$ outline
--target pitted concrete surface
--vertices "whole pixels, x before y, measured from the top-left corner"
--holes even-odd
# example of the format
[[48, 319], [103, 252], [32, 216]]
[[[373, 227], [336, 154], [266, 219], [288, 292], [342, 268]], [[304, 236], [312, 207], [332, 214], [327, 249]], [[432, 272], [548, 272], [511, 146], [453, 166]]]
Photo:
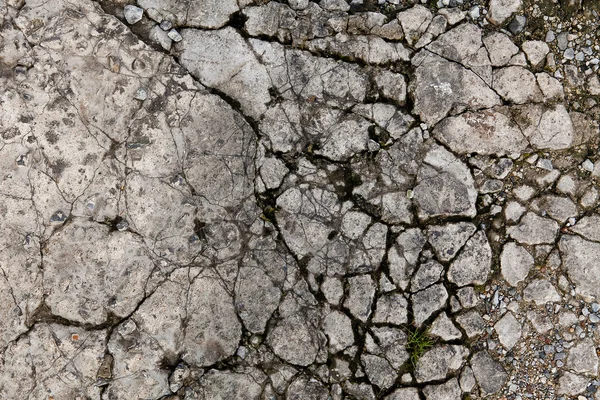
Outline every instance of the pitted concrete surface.
[[599, 69], [598, 4], [589, 0], [443, 0], [417, 3], [406, 0], [200, 0], [0, 0], [0, 399], [92, 400], [135, 399], [328, 399], [446, 400], [599, 399], [600, 243], [598, 124]]

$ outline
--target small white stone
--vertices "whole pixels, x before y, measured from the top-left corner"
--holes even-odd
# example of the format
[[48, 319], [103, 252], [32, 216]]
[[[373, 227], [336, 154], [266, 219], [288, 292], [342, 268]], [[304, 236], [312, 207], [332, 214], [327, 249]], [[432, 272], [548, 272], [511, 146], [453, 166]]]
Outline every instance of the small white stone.
[[135, 99], [143, 101], [147, 99], [147, 91], [145, 88], [141, 87], [136, 92], [134, 96]]
[[469, 10], [469, 14], [472, 19], [476, 19], [480, 17], [480, 10], [479, 6], [476, 5]]
[[505, 217], [508, 222], [517, 222], [520, 218], [527, 210], [524, 206], [515, 201], [511, 201], [506, 204], [505, 210]]
[[581, 165], [583, 169], [589, 172], [592, 172], [594, 169], [594, 163], [588, 159], [586, 159]]
[[171, 29], [168, 33], [169, 38], [170, 38], [175, 42], [180, 42], [183, 38], [176, 29]]
[[172, 27], [172, 23], [170, 21], [166, 20], [162, 20], [159, 25], [161, 29], [165, 31], [169, 31]]
[[127, 22], [132, 25], [138, 22], [142, 19], [143, 15], [143, 9], [133, 5], [128, 5], [124, 7], [124, 16]]
[[525, 161], [532, 165], [538, 160], [539, 156], [536, 154], [530, 155], [532, 156], [527, 157]]
[[552, 163], [553, 162], [549, 159], [540, 158], [537, 163], [536, 166], [539, 168], [551, 171], [554, 169]]

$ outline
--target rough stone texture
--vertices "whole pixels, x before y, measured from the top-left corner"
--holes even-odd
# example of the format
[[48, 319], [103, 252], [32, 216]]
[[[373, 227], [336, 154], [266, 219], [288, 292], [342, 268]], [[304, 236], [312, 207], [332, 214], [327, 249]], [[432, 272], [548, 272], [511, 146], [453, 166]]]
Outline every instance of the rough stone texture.
[[216, 31], [204, 31], [189, 29], [184, 29], [181, 33], [184, 39], [175, 47], [183, 66], [189, 69], [190, 73], [197, 77], [202, 84], [220, 90], [240, 102], [244, 111], [256, 119], [266, 111], [266, 103], [270, 101], [269, 88], [271, 84], [265, 67], [259, 63], [254, 54], [242, 37], [233, 28], [226, 28]]
[[555, 220], [560, 224], [564, 223], [570, 218], [575, 218], [578, 214], [578, 210], [576, 204], [566, 197], [558, 196], [548, 195], [533, 201], [531, 207], [534, 210], [538, 212], [545, 213]]
[[407, 300], [400, 294], [390, 294], [382, 296], [378, 299], [375, 313], [372, 320], [376, 323], [383, 323], [399, 325], [405, 324], [408, 320], [407, 312], [408, 304]]
[[496, 67], [505, 66], [519, 51], [519, 49], [506, 34], [499, 32], [493, 32], [483, 38], [482, 41], [488, 51], [491, 64]]
[[564, 90], [562, 84], [557, 79], [552, 77], [546, 73], [542, 72], [535, 75], [539, 86], [544, 96], [545, 100], [559, 100], [559, 101], [564, 99]]
[[383, 327], [379, 328], [373, 328], [373, 333], [379, 342], [378, 349], [373, 353], [375, 353], [383, 357], [391, 364], [393, 368], [398, 369], [406, 362], [409, 357], [406, 347], [407, 341], [407, 337], [404, 331], [398, 328]]
[[419, 399], [418, 390], [414, 388], [401, 388], [396, 390], [385, 398], [387, 400], [417, 400]]
[[417, 293], [412, 296], [413, 302], [412, 311], [415, 319], [415, 323], [419, 326], [433, 314], [444, 306], [448, 298], [447, 292], [445, 288], [442, 284], [437, 284]]
[[440, 380], [446, 378], [448, 374], [458, 370], [463, 364], [468, 352], [463, 346], [443, 345], [434, 348], [425, 353], [419, 360], [415, 368], [415, 377], [418, 383]]
[[365, 367], [365, 371], [371, 382], [383, 389], [388, 389], [393, 385], [396, 379], [397, 375], [396, 371], [385, 358], [367, 354], [363, 354], [361, 358], [362, 363]]
[[463, 392], [467, 392], [465, 393], [471, 392], [476, 385], [476, 381], [475, 377], [471, 368], [467, 366], [463, 370], [460, 376], [459, 384]]
[[538, 40], [530, 40], [525, 42], [521, 46], [527, 57], [529, 61], [532, 66], [537, 66], [541, 64], [545, 59], [547, 55], [550, 51], [548, 44], [546, 42]]
[[138, 22], [142, 19], [143, 15], [143, 9], [140, 8], [132, 5], [127, 5], [124, 9], [124, 16], [126, 20], [129, 24], [134, 24]]
[[475, 204], [477, 192], [474, 186], [473, 179], [467, 167], [458, 159], [444, 148], [438, 146], [431, 148], [424, 159], [424, 163], [417, 176], [418, 183], [414, 190], [414, 199], [419, 209], [419, 218], [426, 219], [437, 216], [472, 216], [476, 213]]
[[538, 279], [533, 281], [524, 289], [523, 293], [523, 297], [525, 301], [534, 301], [538, 305], [543, 305], [549, 302], [556, 302], [561, 300], [560, 296], [552, 284], [546, 280]]
[[494, 326], [494, 328], [498, 336], [500, 343], [508, 350], [512, 349], [521, 337], [521, 325], [515, 317], [511, 312], [507, 312]]
[[254, 399], [261, 395], [261, 385], [249, 374], [232, 373], [227, 371], [211, 370], [201, 378], [201, 384], [206, 388], [204, 395], [209, 398], [213, 397], [223, 397], [247, 400]]
[[473, 153], [503, 155], [522, 151], [528, 147], [528, 140], [510, 117], [501, 112], [502, 109], [492, 109], [479, 112], [466, 112], [454, 117], [447, 118], [437, 124], [433, 133], [436, 137], [453, 150], [462, 154]]
[[441, 313], [435, 320], [432, 324], [429, 332], [431, 335], [440, 337], [443, 340], [448, 341], [458, 339], [462, 337], [462, 334], [445, 313]]
[[417, 228], [407, 230], [399, 235], [395, 244], [389, 252], [388, 257], [390, 276], [393, 282], [402, 288], [403, 290], [407, 288], [419, 258], [420, 253], [426, 243], [426, 237], [422, 231]]
[[456, 317], [456, 320], [460, 326], [465, 332], [468, 338], [472, 339], [482, 334], [487, 326], [485, 322], [481, 316], [477, 311], [472, 310], [460, 315]]
[[537, 149], [542, 149], [558, 150], [567, 148], [572, 145], [575, 139], [575, 134], [573, 122], [567, 110], [563, 104], [557, 104], [548, 108], [538, 105], [526, 105], [519, 108], [514, 108], [513, 112], [517, 122], [533, 147]]
[[519, 10], [522, 6], [522, 0], [490, 0], [489, 7], [489, 13], [488, 20], [495, 24], [501, 24], [505, 22], [511, 15]]
[[470, 364], [476, 379], [481, 389], [486, 393], [491, 394], [495, 393], [501, 389], [507, 379], [507, 375], [502, 366], [492, 359], [488, 352], [482, 351], [475, 354], [471, 359]]
[[440, 278], [444, 270], [443, 266], [437, 262], [433, 261], [429, 261], [429, 262], [422, 264], [412, 278], [411, 282], [410, 291], [415, 292], [421, 290], [437, 282]]
[[324, 326], [323, 325], [324, 332], [328, 339], [329, 348], [334, 352], [338, 352], [350, 346], [354, 343], [354, 334], [352, 330], [351, 320], [345, 315], [338, 311], [334, 310], [326, 316], [323, 322]]
[[598, 371], [598, 363], [599, 361], [594, 342], [589, 337], [583, 341], [570, 349], [567, 361], [567, 366], [575, 372], [593, 376], [597, 375]]
[[469, 59], [474, 56], [482, 45], [481, 36], [481, 30], [476, 25], [468, 23], [464, 23], [443, 34], [436, 40], [427, 47], [428, 50], [444, 58], [464, 64], [468, 64]]
[[372, 311], [372, 306], [373, 296], [375, 292], [375, 287], [371, 277], [367, 275], [363, 275], [350, 278], [349, 283], [348, 297], [346, 298], [345, 305], [355, 317], [364, 322], [368, 319]]
[[449, 261], [454, 258], [467, 241], [476, 231], [476, 226], [470, 223], [462, 222], [461, 223], [442, 225], [443, 226], [432, 226], [428, 229], [427, 234], [429, 243], [433, 246], [437, 256], [441, 261]]
[[576, 233], [584, 237], [585, 239], [596, 242], [600, 242], [600, 215], [596, 214], [591, 214], [593, 215], [586, 216], [580, 219], [577, 224], [571, 229]]
[[534, 258], [524, 247], [520, 246], [513, 242], [509, 242], [504, 245], [501, 255], [501, 270], [503, 278], [512, 286], [516, 286], [526, 278], [534, 265]]
[[311, 364], [316, 358], [320, 344], [318, 333], [311, 325], [311, 321], [306, 319], [303, 315], [299, 314], [300, 306], [291, 300], [288, 300], [281, 305], [280, 310], [286, 313], [268, 336], [268, 341], [275, 354], [290, 363], [305, 366]]
[[164, 19], [168, 20], [177, 25], [198, 28], [208, 28], [212, 29], [222, 27], [229, 21], [230, 15], [239, 10], [238, 2], [234, 0], [208, 0], [200, 2], [181, 2], [174, 0], [169, 0], [165, 1], [159, 0], [137, 0], [139, 6], [147, 10], [154, 10]]
[[563, 260], [563, 264], [567, 270], [569, 277], [575, 285], [576, 291], [584, 296], [596, 298], [600, 298], [600, 283], [597, 272], [597, 261], [600, 256], [600, 244], [583, 239], [577, 236], [562, 236], [560, 240], [559, 245]]
[[[98, 325], [104, 322], [110, 313], [121, 317], [131, 314], [146, 294], [146, 285], [151, 273], [155, 266], [143, 243], [129, 232], [117, 232], [109, 235], [109, 227], [89, 222], [75, 221], [56, 234], [54, 240], [46, 250], [44, 286], [64, 288], [48, 293], [46, 303], [55, 313], [69, 320]], [[77, 249], [87, 245], [89, 250], [82, 252]], [[114, 265], [107, 272], [102, 265]], [[93, 283], [97, 280], [103, 284]]]
[[458, 382], [456, 378], [452, 378], [445, 383], [438, 385], [434, 385], [426, 386], [423, 391], [427, 400], [459, 400], [462, 394]]
[[409, 85], [409, 91], [414, 99], [414, 111], [428, 124], [433, 125], [449, 114], [455, 114], [465, 110], [475, 110], [493, 107], [500, 104], [500, 100], [497, 94], [491, 89], [486, 84], [478, 75], [457, 63], [449, 61], [426, 51], [422, 51], [411, 61], [416, 67], [415, 78]]
[[459, 286], [465, 286], [470, 284], [481, 285], [486, 281], [491, 271], [492, 253], [485, 232], [479, 231], [468, 240], [461, 252], [452, 263], [448, 271], [448, 279]]
[[507, 229], [508, 234], [514, 239], [520, 243], [531, 245], [534, 244], [553, 243], [555, 241], [559, 228], [558, 224], [554, 221], [540, 216], [534, 213], [530, 212], [523, 217], [518, 225]]
[[559, 385], [558, 394], [576, 395], [584, 392], [589, 383], [589, 378], [582, 376], [566, 371], [559, 379]]
[[433, 18], [432, 13], [426, 8], [420, 5], [416, 5], [416, 6], [397, 14], [397, 18], [401, 25], [406, 39], [409, 45], [413, 45], [425, 31]]
[[542, 97], [542, 93], [538, 87], [536, 79], [534, 75], [526, 69], [518, 66], [511, 66], [494, 71], [493, 80], [493, 87], [495, 91], [499, 93], [502, 98], [508, 102], [515, 104], [520, 104], [541, 101]]
[[376, 399], [418, 400], [593, 397], [598, 383], [598, 267], [600, 235], [598, 225], [598, 45], [593, 1], [562, 1], [524, 6], [517, 0], [470, 2], [443, 0], [415, 5], [405, 1], [100, 0], [0, 0], [0, 399]]

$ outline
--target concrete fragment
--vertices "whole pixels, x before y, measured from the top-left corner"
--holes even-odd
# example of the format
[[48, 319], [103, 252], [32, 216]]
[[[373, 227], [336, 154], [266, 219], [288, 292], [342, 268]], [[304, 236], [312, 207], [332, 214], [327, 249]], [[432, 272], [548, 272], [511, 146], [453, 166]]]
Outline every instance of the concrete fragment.
[[465, 222], [460, 222], [458, 223], [436, 226], [430, 226], [427, 231], [428, 240], [433, 247], [439, 260], [444, 261], [449, 261], [453, 259], [469, 238], [475, 233], [476, 229], [475, 225]]
[[569, 355], [567, 359], [567, 367], [577, 373], [592, 376], [596, 376], [598, 372], [598, 365], [599, 361], [595, 344], [591, 338], [587, 338], [569, 350]]
[[584, 392], [589, 383], [590, 379], [583, 376], [578, 375], [568, 371], [565, 371], [559, 379], [559, 387], [557, 391], [558, 394], [576, 395]]
[[361, 361], [364, 366], [367, 375], [372, 383], [383, 389], [387, 389], [394, 385], [397, 377], [397, 372], [385, 358], [368, 354], [363, 354], [361, 357]]
[[429, 332], [431, 335], [440, 337], [443, 340], [448, 341], [458, 339], [462, 337], [461, 333], [447, 315], [446, 313], [441, 313], [434, 321]]
[[444, 118], [436, 127], [433, 132], [436, 137], [453, 150], [462, 154], [474, 153], [503, 155], [522, 152], [526, 149], [529, 143], [517, 125], [499, 109], [491, 109], [478, 112], [466, 112], [454, 117]]
[[414, 275], [412, 279], [410, 288], [411, 292], [416, 292], [425, 288], [437, 282], [440, 278], [444, 270], [444, 267], [436, 261], [431, 260], [423, 264], [422, 264]]
[[402, 325], [408, 321], [408, 315], [407, 311], [408, 305], [407, 300], [401, 294], [394, 293], [388, 294], [382, 296], [378, 299], [375, 313], [372, 320], [375, 323], [382, 323], [398, 325]]
[[543, 41], [534, 40], [530, 40], [524, 42], [521, 47], [525, 53], [531, 65], [535, 67], [540, 65], [545, 59], [550, 50], [548, 44]]
[[456, 378], [452, 378], [445, 383], [437, 385], [431, 385], [424, 387], [423, 392], [427, 400], [460, 400], [462, 395], [458, 381]]
[[478, 26], [470, 23], [464, 23], [443, 34], [436, 40], [427, 46], [428, 50], [447, 59], [467, 65], [470, 58], [474, 56], [482, 45], [481, 36], [481, 31]]
[[389, 395], [385, 397], [385, 400], [419, 400], [419, 391], [415, 388], [400, 388], [397, 389]]
[[397, 18], [401, 25], [405, 35], [405, 38], [409, 45], [416, 43], [420, 37], [426, 30], [433, 17], [430, 11], [426, 8], [418, 4], [407, 10], [398, 13]]
[[442, 345], [435, 347], [428, 351], [419, 359], [415, 368], [415, 379], [420, 383], [444, 379], [449, 374], [461, 368], [469, 351], [462, 346], [452, 345]]
[[508, 350], [512, 349], [515, 345], [521, 338], [521, 325], [519, 322], [511, 312], [507, 312], [494, 326], [494, 328], [498, 336], [500, 343]]
[[457, 322], [462, 328], [465, 332], [468, 338], [471, 339], [482, 334], [487, 326], [485, 322], [481, 316], [477, 311], [472, 310], [457, 316], [456, 319]]
[[596, 270], [597, 261], [600, 256], [600, 244], [586, 240], [580, 237], [576, 236], [563, 235], [559, 242], [559, 246], [564, 266], [567, 270], [568, 275], [575, 287], [577, 293], [588, 298], [592, 298], [596, 299], [600, 298], [600, 282], [598, 274], [594, 273]]
[[519, 49], [506, 34], [499, 32], [493, 32], [483, 38], [483, 42], [489, 54], [491, 64], [496, 67], [504, 66], [508, 64], [512, 57], [516, 55], [519, 51]]
[[492, 394], [498, 392], [503, 386], [508, 376], [500, 364], [493, 360], [487, 351], [480, 351], [473, 356], [470, 362], [475, 377], [481, 389], [485, 393]]
[[513, 227], [507, 228], [507, 233], [514, 239], [521, 243], [530, 245], [535, 244], [552, 243], [554, 242], [559, 229], [558, 225], [555, 221], [542, 217], [529, 211], [521, 220], [519, 224]]
[[231, 15], [239, 10], [238, 2], [235, 0], [207, 0], [190, 4], [178, 2], [177, 0], [137, 0], [139, 6], [147, 10], [156, 10], [159, 14], [173, 18], [172, 22], [178, 26], [184, 26], [196, 28], [212, 29], [221, 28], [228, 22]]
[[409, 91], [414, 97], [414, 112], [420, 116], [423, 121], [430, 125], [434, 125], [450, 113], [456, 114], [466, 110], [476, 110], [493, 107], [501, 103], [498, 96], [478, 75], [456, 63], [452, 62], [428, 52], [422, 51], [412, 58], [412, 63], [416, 66], [415, 77], [409, 84]]
[[453, 261], [448, 270], [448, 280], [460, 286], [465, 286], [471, 284], [479, 285], [485, 283], [491, 271], [491, 263], [492, 259], [491, 250], [485, 232], [479, 231], [468, 240], [459, 256]]
[[489, 9], [488, 20], [494, 24], [503, 24], [514, 13], [520, 10], [522, 6], [522, 0], [491, 0], [489, 4]]
[[[265, 67], [257, 61], [255, 56], [242, 37], [232, 27], [216, 31], [204, 31], [192, 29], [184, 29], [181, 33], [184, 40], [175, 45], [175, 51], [184, 67], [185, 67], [205, 85], [222, 91], [240, 102], [244, 111], [257, 118], [266, 111], [266, 103], [270, 101], [269, 88], [271, 84]], [[220, 68], [215, 68], [216, 64]]]
[[425, 320], [426, 320], [434, 313], [442, 308], [445, 304], [448, 298], [448, 294], [445, 288], [442, 284], [438, 284], [416, 293], [412, 295], [412, 311], [415, 319], [415, 323], [417, 326], [421, 326]]
[[509, 242], [504, 245], [500, 258], [501, 264], [501, 270], [503, 278], [512, 286], [516, 286], [525, 279], [534, 265], [534, 258], [524, 247], [520, 246], [513, 242]]
[[561, 300], [561, 297], [556, 290], [552, 284], [546, 280], [538, 279], [531, 282], [524, 290], [523, 295], [523, 299], [526, 301], [532, 301], [539, 305], [544, 305], [549, 302], [557, 302]]
[[344, 303], [344, 304], [354, 316], [364, 322], [368, 319], [372, 311], [371, 306], [374, 300], [375, 288], [372, 278], [368, 275], [358, 275], [360, 276], [355, 276], [348, 279], [349, 289], [349, 293]]
[[533, 102], [538, 102], [542, 100], [542, 94], [537, 84], [536, 78], [531, 72], [524, 68], [516, 66], [510, 66], [494, 71], [493, 80], [493, 88], [502, 98], [511, 103], [516, 104], [523, 104]]
[[334, 353], [341, 351], [350, 346], [354, 343], [354, 334], [352, 329], [351, 320], [344, 314], [333, 309], [325, 318], [323, 324], [323, 329], [325, 334], [329, 340], [329, 347], [331, 352]]
[[464, 164], [449, 152], [441, 147], [435, 146], [427, 153], [423, 165], [419, 171], [417, 178], [418, 185], [414, 189], [414, 200], [419, 209], [419, 217], [424, 220], [437, 216], [450, 216], [454, 215], [475, 216], [475, 202], [477, 194], [470, 171]]
[[559, 101], [564, 99], [564, 90], [562, 84], [555, 78], [551, 76], [544, 72], [542, 72], [535, 75], [539, 86], [546, 100], [559, 100]]

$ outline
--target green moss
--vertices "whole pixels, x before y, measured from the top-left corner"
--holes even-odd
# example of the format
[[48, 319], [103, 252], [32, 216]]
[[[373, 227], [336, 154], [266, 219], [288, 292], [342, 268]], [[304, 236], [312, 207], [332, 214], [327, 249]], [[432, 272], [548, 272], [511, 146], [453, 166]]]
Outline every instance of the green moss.
[[486, 286], [484, 285], [474, 285], [474, 288], [475, 292], [480, 293], [485, 293], [486, 289]]
[[435, 343], [435, 339], [430, 336], [428, 329], [420, 329], [414, 328], [406, 331], [407, 335], [407, 350], [410, 356], [410, 360], [414, 368], [423, 354], [428, 350], [432, 348]]

